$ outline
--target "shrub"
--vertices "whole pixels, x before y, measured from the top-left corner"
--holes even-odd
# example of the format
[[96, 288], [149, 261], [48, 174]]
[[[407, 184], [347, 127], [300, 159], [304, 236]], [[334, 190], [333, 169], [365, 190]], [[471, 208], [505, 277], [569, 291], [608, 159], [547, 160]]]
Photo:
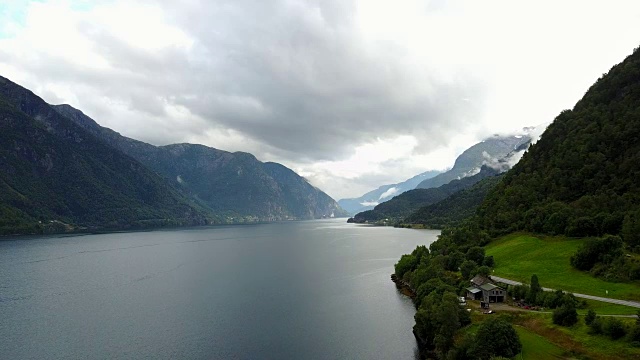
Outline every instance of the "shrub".
[[578, 319], [577, 316], [577, 312], [575, 306], [575, 299], [572, 294], [565, 294], [562, 300], [562, 306], [554, 310], [552, 315], [553, 323], [559, 325], [567, 327], [571, 326], [577, 323]]
[[596, 318], [596, 312], [591, 309], [590, 309], [585, 317], [585, 324], [587, 325], [591, 325]]
[[614, 260], [622, 255], [623, 242], [621, 238], [617, 236], [608, 235], [602, 238], [588, 241], [578, 249], [576, 253], [570, 258], [571, 265], [577, 269], [585, 271], [589, 271], [598, 263], [610, 264]]
[[603, 333], [602, 330], [602, 319], [599, 317], [595, 317], [597, 318], [593, 320], [589, 326], [590, 327], [589, 332], [589, 334], [594, 335], [598, 335]]
[[602, 332], [611, 338], [611, 339], [616, 340], [621, 338], [625, 336], [627, 331], [622, 321], [614, 317], [610, 317], [603, 321]]

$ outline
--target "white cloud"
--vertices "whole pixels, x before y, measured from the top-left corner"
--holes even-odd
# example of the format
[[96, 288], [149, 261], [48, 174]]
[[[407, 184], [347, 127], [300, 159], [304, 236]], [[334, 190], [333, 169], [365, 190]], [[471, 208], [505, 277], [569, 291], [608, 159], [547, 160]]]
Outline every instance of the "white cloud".
[[381, 194], [378, 200], [381, 200], [392, 197], [393, 196], [398, 193], [399, 189], [395, 187], [392, 187], [388, 189], [388, 190]]
[[468, 0], [442, 1], [327, 0], [323, 1], [275, 0], [266, 2], [244, 1], [108, 1], [82, 2], [51, 0], [27, 4], [9, 0], [5, 13], [0, 14], [0, 74], [22, 84], [53, 103], [71, 103], [102, 124], [131, 137], [158, 144], [190, 141], [228, 150], [253, 152], [260, 160], [279, 161], [306, 176], [312, 183], [337, 198], [359, 195], [383, 184], [399, 182], [426, 170], [450, 167], [457, 154], [484, 137], [550, 121], [564, 108], [570, 108], [600, 75], [635, 49], [640, 31], [640, 3], [633, 1], [540, 1], [533, 3], [500, 0], [485, 2]]

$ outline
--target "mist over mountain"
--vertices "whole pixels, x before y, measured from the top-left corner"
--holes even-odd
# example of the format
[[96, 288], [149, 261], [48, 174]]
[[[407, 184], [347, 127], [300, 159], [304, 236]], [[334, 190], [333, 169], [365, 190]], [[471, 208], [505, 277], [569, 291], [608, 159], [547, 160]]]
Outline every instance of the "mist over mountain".
[[376, 205], [404, 192], [415, 188], [420, 182], [433, 177], [441, 173], [440, 171], [427, 171], [411, 178], [403, 182], [395, 184], [384, 185], [357, 198], [348, 198], [339, 200], [338, 203], [341, 207], [351, 214], [373, 209]]
[[[495, 170], [504, 171], [512, 166], [511, 162], [517, 162], [531, 141], [530, 130], [534, 128], [524, 128], [522, 134], [504, 136], [496, 135], [474, 145], [465, 151], [456, 159], [453, 167], [449, 170], [432, 178], [424, 180], [417, 185], [416, 188], [431, 188], [440, 186], [453, 180], [473, 175], [479, 172], [481, 167], [485, 165], [496, 168]], [[509, 161], [504, 160], [509, 157]]]
[[470, 187], [482, 180], [499, 174], [498, 170], [484, 165], [477, 174], [459, 179], [453, 180], [447, 184], [442, 185], [436, 188], [410, 190], [376, 206], [374, 209], [361, 212], [348, 220], [349, 222], [360, 223], [379, 223], [388, 225], [398, 223], [417, 210], [421, 208], [444, 200], [453, 194]]

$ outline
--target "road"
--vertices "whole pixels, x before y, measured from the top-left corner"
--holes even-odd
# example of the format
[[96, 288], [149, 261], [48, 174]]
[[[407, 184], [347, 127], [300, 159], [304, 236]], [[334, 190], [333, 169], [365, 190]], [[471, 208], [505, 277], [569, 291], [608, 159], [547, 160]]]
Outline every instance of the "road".
[[[640, 308], [640, 304], [639, 302], [623, 300], [601, 297], [577, 293], [573, 293], [575, 297], [604, 302], [638, 308]], [[521, 285], [523, 283], [512, 280], [496, 276], [491, 275], [491, 279], [500, 282], [510, 285]], [[543, 290], [548, 291], [555, 291], [554, 289], [546, 288], [542, 288]]]

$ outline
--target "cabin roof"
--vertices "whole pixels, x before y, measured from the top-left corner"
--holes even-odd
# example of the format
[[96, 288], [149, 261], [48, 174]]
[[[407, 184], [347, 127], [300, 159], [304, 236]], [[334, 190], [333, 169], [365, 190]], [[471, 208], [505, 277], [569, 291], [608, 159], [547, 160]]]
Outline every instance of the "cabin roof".
[[476, 275], [472, 280], [471, 278], [471, 283], [475, 285], [476, 286], [481, 286], [487, 283], [491, 283], [491, 280], [487, 277], [480, 275]]
[[484, 285], [480, 286], [480, 289], [487, 291], [494, 290], [492, 289], [498, 288], [498, 286], [494, 284], [488, 283], [486, 284], [482, 284]]

